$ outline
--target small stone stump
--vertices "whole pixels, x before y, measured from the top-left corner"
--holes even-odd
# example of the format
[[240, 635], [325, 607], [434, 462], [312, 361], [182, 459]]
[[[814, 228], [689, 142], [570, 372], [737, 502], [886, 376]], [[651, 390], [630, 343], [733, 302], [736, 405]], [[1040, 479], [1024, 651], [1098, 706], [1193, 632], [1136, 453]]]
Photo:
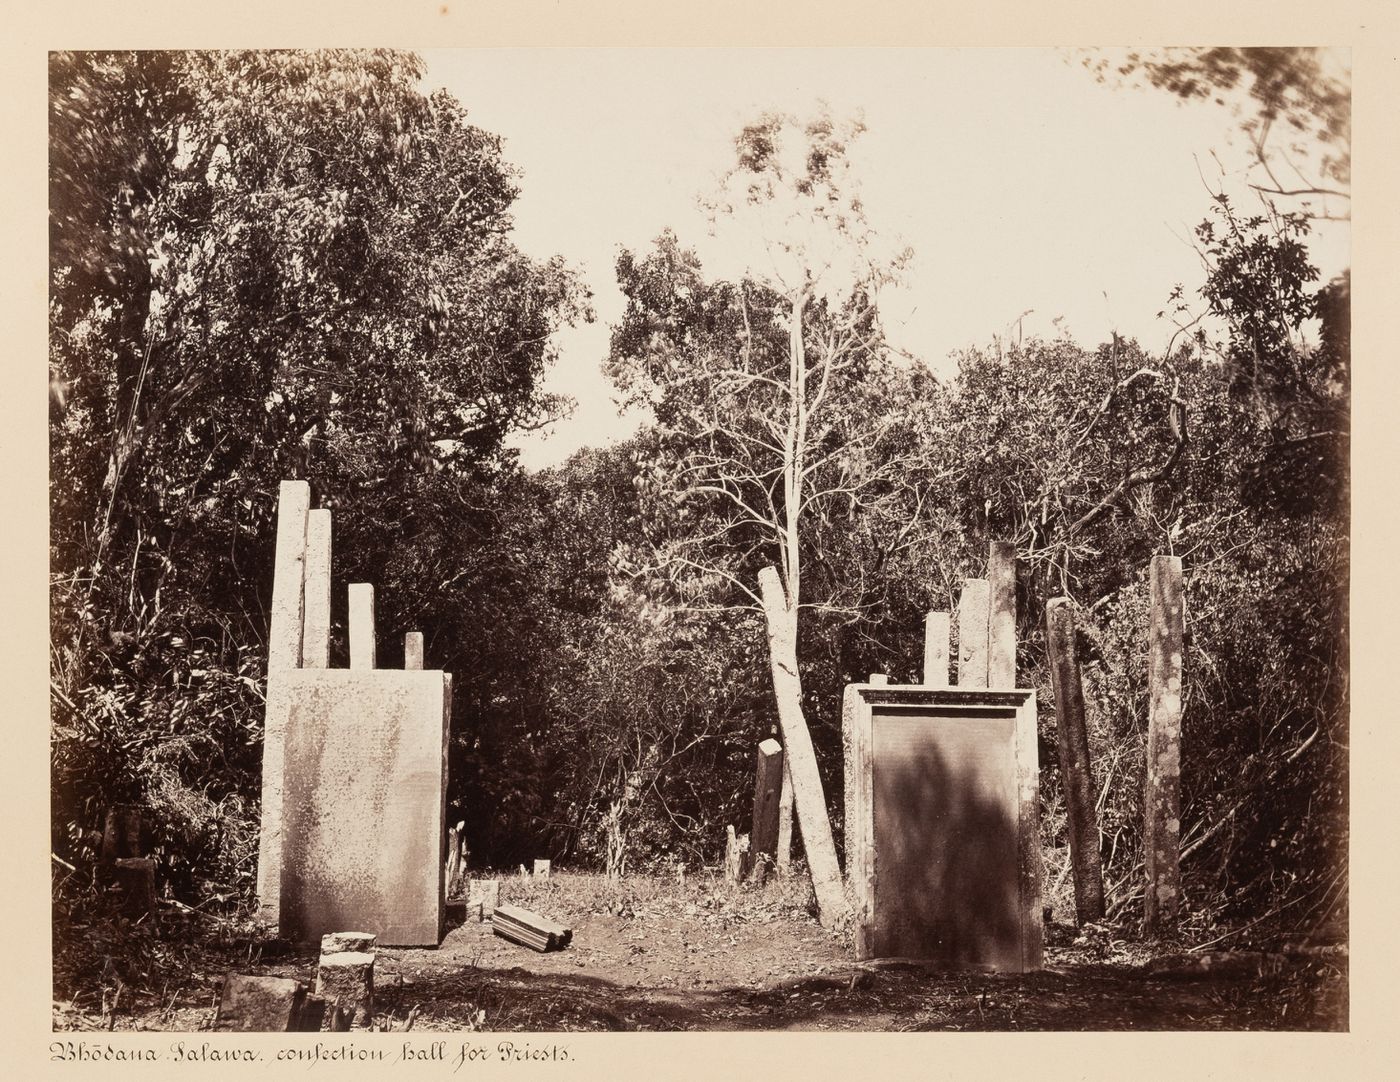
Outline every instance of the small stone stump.
[[142, 809], [139, 805], [119, 804], [109, 808], [106, 814], [100, 852], [101, 862], [110, 864], [121, 858], [134, 858], [142, 856]]
[[350, 1013], [341, 1006], [338, 1000], [329, 1002], [314, 995], [308, 994], [303, 1005], [295, 1028], [296, 1032], [348, 1032], [350, 1028]]
[[533, 867], [533, 878], [540, 880], [547, 880], [550, 878], [551, 866], [551, 862], [548, 860], [535, 859]]
[[490, 880], [474, 880], [470, 883], [467, 907], [469, 917], [475, 910], [479, 922], [492, 918], [499, 901], [500, 879]]
[[349, 952], [374, 953], [377, 945], [377, 937], [372, 933], [354, 931], [325, 933], [321, 938], [321, 954], [325, 955]]
[[373, 980], [375, 936], [359, 932], [327, 933], [322, 940], [322, 953], [319, 960], [314, 995], [330, 1004], [337, 1004], [349, 1014], [353, 1025], [368, 1025], [373, 1018]]
[[297, 1028], [306, 994], [306, 985], [295, 979], [230, 973], [225, 976], [212, 1030], [228, 1032], [290, 1032]]
[[114, 882], [121, 896], [123, 913], [135, 920], [148, 915], [156, 908], [155, 871], [155, 861], [151, 858], [117, 858], [113, 866]]
[[750, 838], [749, 834], [737, 835], [733, 824], [727, 826], [727, 837], [724, 867], [724, 876], [727, 883], [734, 884], [742, 883], [749, 870], [750, 852]]

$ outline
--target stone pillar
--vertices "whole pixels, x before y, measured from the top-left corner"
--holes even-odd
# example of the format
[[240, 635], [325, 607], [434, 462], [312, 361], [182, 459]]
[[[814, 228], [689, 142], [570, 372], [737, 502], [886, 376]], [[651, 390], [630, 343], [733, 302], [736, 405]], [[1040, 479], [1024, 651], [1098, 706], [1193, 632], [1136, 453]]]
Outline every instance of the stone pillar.
[[1016, 595], [1015, 548], [1011, 542], [991, 542], [989, 546], [988, 569], [989, 595], [988, 670], [987, 687], [1008, 689], [1016, 687]]
[[404, 641], [404, 669], [409, 670], [420, 670], [424, 668], [424, 644], [423, 633], [416, 631], [410, 631], [405, 634]]
[[923, 685], [942, 688], [949, 686], [950, 618], [948, 612], [932, 611], [925, 616], [925, 631], [923, 677]]
[[284, 747], [288, 707], [285, 688], [279, 674], [301, 667], [302, 651], [305, 558], [310, 486], [304, 481], [282, 481], [279, 494], [272, 605], [268, 643], [268, 663], [262, 765], [259, 850], [257, 882], [260, 919], [273, 926], [279, 923], [280, 899]]
[[1080, 671], [1075, 649], [1074, 621], [1069, 598], [1057, 597], [1049, 601], [1046, 608], [1046, 633], [1052, 685], [1056, 704], [1056, 723], [1060, 770], [1064, 788], [1076, 904], [1077, 923], [1082, 924], [1100, 920], [1105, 912], [1099, 839]]
[[301, 667], [306, 540], [309, 508], [309, 484], [304, 481], [283, 481], [280, 486], [275, 555], [274, 579], [269, 637], [268, 673]]
[[778, 815], [782, 784], [784, 755], [781, 745], [771, 738], [760, 743], [757, 753], [751, 844], [754, 879], [761, 884], [775, 860], [778, 842]]
[[374, 600], [374, 586], [368, 583], [350, 583], [349, 588], [349, 617], [350, 669], [376, 669], [376, 646]]
[[321, 954], [318, 966], [314, 994], [328, 1003], [338, 1005], [351, 1013], [352, 1025], [368, 1026], [373, 1017], [373, 975], [375, 956], [373, 952], [351, 951]]
[[302, 666], [308, 668], [328, 668], [331, 622], [332, 513], [329, 509], [315, 509], [308, 513], [306, 542]]
[[1148, 661], [1149, 693], [1150, 697], [1145, 802], [1144, 845], [1147, 882], [1144, 911], [1145, 930], [1152, 935], [1171, 931], [1176, 925], [1181, 899], [1179, 859], [1180, 823], [1180, 759], [1184, 610], [1181, 559], [1173, 556], [1153, 556], [1150, 579], [1151, 598]]
[[881, 673], [873, 673], [869, 675], [867, 683], [873, 686], [887, 686], [889, 682], [887, 674]]
[[989, 582], [984, 579], [967, 579], [964, 584], [958, 610], [959, 644], [959, 661], [957, 679], [959, 687], [986, 688], [988, 684], [989, 641], [988, 637], [989, 617]]

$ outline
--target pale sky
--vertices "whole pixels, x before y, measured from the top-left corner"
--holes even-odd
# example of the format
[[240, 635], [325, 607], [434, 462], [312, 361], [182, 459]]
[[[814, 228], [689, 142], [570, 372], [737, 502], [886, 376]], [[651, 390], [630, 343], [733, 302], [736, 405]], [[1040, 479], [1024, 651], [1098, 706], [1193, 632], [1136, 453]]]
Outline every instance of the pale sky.
[[[598, 322], [560, 334], [561, 358], [547, 385], [579, 400], [573, 418], [517, 441], [527, 466], [555, 464], [582, 445], [608, 443], [631, 432], [639, 421], [619, 418], [601, 364], [623, 303], [613, 273], [618, 249], [645, 250], [667, 226], [698, 252], [710, 276], [740, 274], [737, 254], [712, 238], [698, 199], [731, 163], [736, 132], [766, 109], [810, 116], [824, 100], [838, 117], [862, 111], [868, 130], [851, 148], [870, 226], [913, 247], [914, 259], [901, 289], [885, 294], [881, 308], [889, 338], [941, 374], [952, 374], [949, 353], [1004, 335], [1024, 311], [1023, 333], [1052, 338], [1061, 326], [1087, 348], [1118, 330], [1153, 351], [1165, 348], [1173, 327], [1156, 317], [1177, 282], [1192, 296], [1204, 277], [1188, 238], [1211, 204], [1202, 175], [1217, 186], [1224, 166], [1227, 188], [1244, 207], [1255, 206], [1240, 176], [1246, 157], [1229, 110], [1206, 103], [1182, 105], [1165, 93], [1100, 86], [1076, 61], [1050, 49], [496, 49], [427, 51], [427, 88], [446, 87], [462, 101], [472, 122], [502, 137], [504, 158], [521, 169], [515, 241], [533, 257], [560, 254], [581, 271], [592, 292]], [[1313, 258], [1325, 278], [1349, 265], [1349, 230], [1336, 224], [1312, 239]]]

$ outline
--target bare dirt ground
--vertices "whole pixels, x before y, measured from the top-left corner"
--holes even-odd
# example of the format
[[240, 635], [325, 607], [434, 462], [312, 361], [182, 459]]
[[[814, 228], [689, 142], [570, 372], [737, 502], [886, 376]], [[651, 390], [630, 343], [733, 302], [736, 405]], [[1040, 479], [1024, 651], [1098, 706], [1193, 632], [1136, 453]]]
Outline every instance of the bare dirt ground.
[[[1026, 975], [938, 972], [917, 964], [858, 963], [844, 937], [825, 932], [809, 914], [806, 884], [794, 881], [734, 892], [708, 876], [698, 880], [634, 879], [620, 887], [593, 876], [557, 875], [547, 883], [504, 878], [501, 900], [528, 907], [572, 927], [573, 943], [563, 950], [541, 954], [493, 935], [491, 924], [472, 919], [451, 929], [438, 950], [380, 950], [376, 966], [376, 1028], [461, 1031], [816, 1030], [1345, 1030], [1347, 1023], [1346, 951], [1324, 957], [1269, 955], [1242, 966], [1192, 967], [1185, 976], [1154, 975], [1150, 952], [1103, 937], [1075, 937], [1073, 929], [1050, 929], [1044, 971]], [[210, 961], [207, 971], [146, 1000], [133, 988], [127, 1010], [104, 1015], [107, 1024], [122, 1029], [196, 1030], [209, 1028], [223, 968]], [[314, 950], [271, 958], [247, 951], [224, 964], [239, 971], [311, 978], [316, 968]], [[91, 1004], [56, 989], [55, 1028], [94, 1028]]]

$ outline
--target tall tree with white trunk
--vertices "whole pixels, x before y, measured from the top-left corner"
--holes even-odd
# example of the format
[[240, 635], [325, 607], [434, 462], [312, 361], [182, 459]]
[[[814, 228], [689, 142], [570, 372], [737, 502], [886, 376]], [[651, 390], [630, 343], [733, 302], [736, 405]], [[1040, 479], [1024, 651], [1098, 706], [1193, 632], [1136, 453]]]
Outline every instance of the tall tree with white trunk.
[[[789, 756], [779, 865], [789, 852], [793, 797], [824, 920], [843, 909], [834, 847], [815, 759], [803, 715], [797, 652], [800, 613], [816, 609], [856, 615], [862, 601], [850, 578], [819, 568], [817, 586], [803, 583], [805, 561], [824, 558], [808, 534], [837, 525], [856, 530], [872, 504], [898, 496], [917, 448], [907, 438], [907, 416], [897, 425], [881, 403], [898, 381], [877, 315], [880, 290], [894, 280], [909, 253], [883, 252], [868, 224], [850, 168], [848, 146], [863, 128], [822, 115], [806, 123], [771, 113], [739, 132], [735, 163], [707, 203], [715, 229], [749, 243], [739, 282], [706, 282], [697, 259], [668, 232], [644, 261], [625, 252], [617, 269], [629, 307], [613, 338], [610, 372], [626, 397], [650, 404], [659, 424], [640, 471], [648, 515], [645, 550], [622, 554], [623, 565], [637, 578], [664, 585], [680, 608], [751, 607], [765, 617], [780, 725]], [[916, 517], [881, 542], [887, 547], [909, 544]]]

